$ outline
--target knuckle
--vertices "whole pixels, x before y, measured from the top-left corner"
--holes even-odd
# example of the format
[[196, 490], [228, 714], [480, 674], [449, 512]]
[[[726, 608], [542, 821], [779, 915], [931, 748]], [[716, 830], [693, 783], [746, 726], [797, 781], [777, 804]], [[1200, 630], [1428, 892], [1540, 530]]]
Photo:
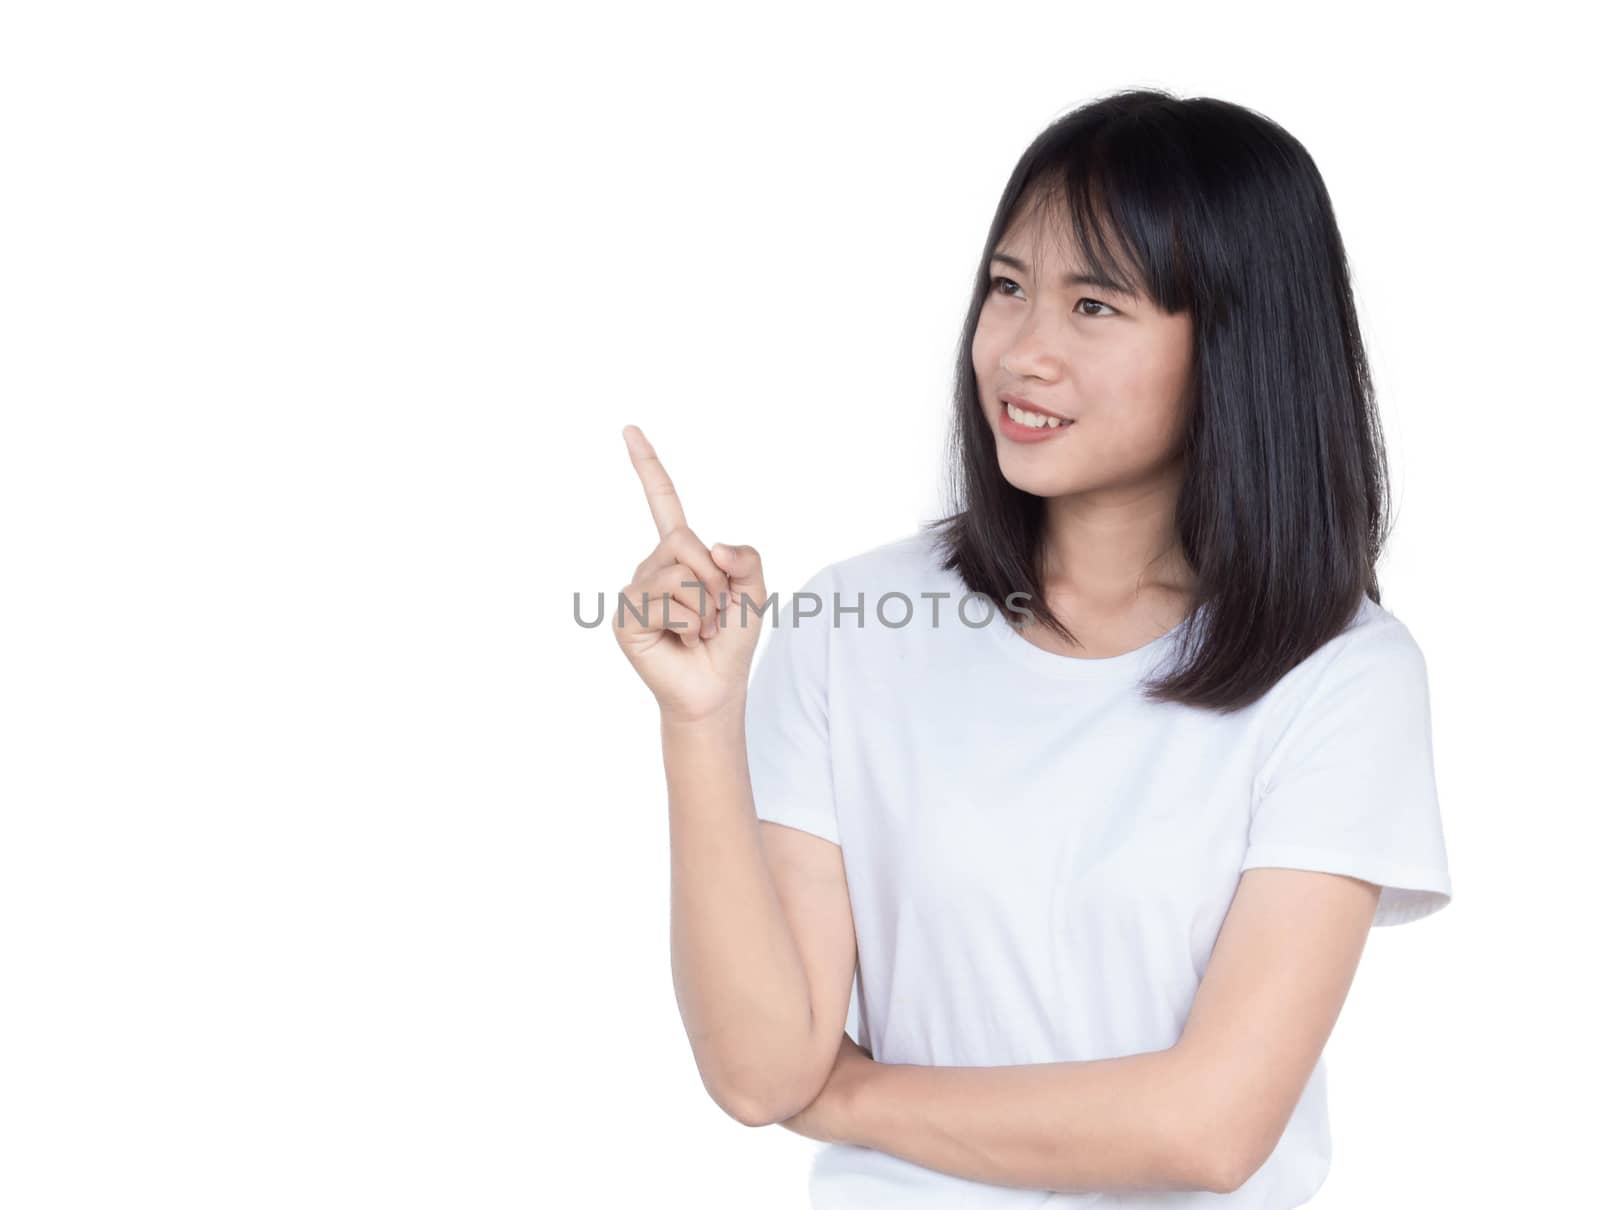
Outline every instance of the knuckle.
[[642, 580], [652, 569], [662, 565], [663, 555], [667, 553], [664, 541], [658, 543], [636, 566], [634, 573], [635, 581]]
[[709, 592], [709, 587], [699, 572], [690, 566], [681, 563], [677, 566], [681, 573], [680, 579], [674, 583], [676, 587], [689, 591], [699, 588], [706, 588]]
[[706, 549], [688, 525], [682, 525], [672, 530], [670, 535], [673, 543], [672, 550], [681, 557], [701, 554]]

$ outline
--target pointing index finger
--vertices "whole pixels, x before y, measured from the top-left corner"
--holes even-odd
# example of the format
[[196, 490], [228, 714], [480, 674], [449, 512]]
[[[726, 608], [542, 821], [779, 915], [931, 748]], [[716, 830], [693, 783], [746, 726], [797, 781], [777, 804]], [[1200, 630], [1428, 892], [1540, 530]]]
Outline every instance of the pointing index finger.
[[622, 430], [631, 461], [643, 485], [649, 506], [660, 536], [665, 537], [671, 530], [687, 525], [681, 503], [670, 479], [651, 445], [637, 426], [629, 425]]

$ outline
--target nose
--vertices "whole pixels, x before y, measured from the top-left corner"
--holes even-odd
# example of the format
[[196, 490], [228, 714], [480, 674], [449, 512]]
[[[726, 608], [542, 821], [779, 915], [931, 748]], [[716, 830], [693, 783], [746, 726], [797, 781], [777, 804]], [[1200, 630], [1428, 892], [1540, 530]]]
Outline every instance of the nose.
[[1050, 341], [1037, 313], [1022, 323], [1009, 347], [999, 360], [1002, 371], [1017, 377], [1055, 378], [1059, 375], [1062, 365], [1060, 357], [1053, 351]]

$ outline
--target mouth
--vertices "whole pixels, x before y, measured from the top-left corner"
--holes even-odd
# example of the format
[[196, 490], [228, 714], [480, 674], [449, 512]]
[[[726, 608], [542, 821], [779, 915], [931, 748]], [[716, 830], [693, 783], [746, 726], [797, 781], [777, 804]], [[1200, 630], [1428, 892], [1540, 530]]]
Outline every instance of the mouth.
[[1045, 440], [1063, 433], [1074, 424], [1072, 420], [1018, 406], [1013, 402], [1002, 398], [999, 413], [999, 429], [1002, 434], [1015, 441], [1030, 442]]
[[1026, 397], [1007, 391], [1003, 391], [997, 394], [998, 400], [1002, 406], [1011, 405], [1022, 412], [1041, 415], [1048, 418], [1054, 417], [1057, 421], [1067, 422], [1070, 418], [1049, 408], [1045, 407]]

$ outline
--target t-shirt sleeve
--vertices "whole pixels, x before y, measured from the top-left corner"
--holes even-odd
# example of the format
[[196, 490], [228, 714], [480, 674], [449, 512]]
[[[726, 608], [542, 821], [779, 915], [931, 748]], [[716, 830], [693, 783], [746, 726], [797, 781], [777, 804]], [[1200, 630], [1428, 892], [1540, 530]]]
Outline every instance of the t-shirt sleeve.
[[1433, 765], [1429, 692], [1423, 654], [1404, 624], [1393, 618], [1358, 629], [1322, 671], [1270, 752], [1259, 774], [1243, 868], [1283, 867], [1339, 873], [1369, 881], [1382, 887], [1374, 926], [1401, 924], [1433, 914], [1451, 901], [1452, 893]]
[[[746, 749], [756, 817], [799, 829], [839, 844], [829, 737], [828, 664], [832, 600], [824, 568], [792, 595], [780, 594], [775, 614], [766, 620], [767, 637], [753, 667], [746, 697]], [[806, 612], [822, 608], [811, 616], [797, 617], [802, 592], [815, 595], [803, 599]]]

